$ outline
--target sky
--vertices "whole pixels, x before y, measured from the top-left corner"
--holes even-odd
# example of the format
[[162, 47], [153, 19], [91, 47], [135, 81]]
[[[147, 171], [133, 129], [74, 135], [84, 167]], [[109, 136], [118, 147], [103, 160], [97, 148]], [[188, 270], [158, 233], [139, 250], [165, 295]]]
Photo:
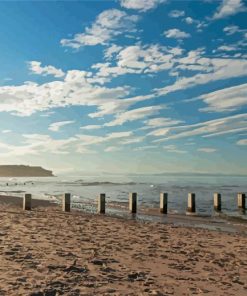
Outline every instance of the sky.
[[40, 165], [58, 174], [78, 171], [88, 173], [157, 173], [168, 172], [247, 174], [247, 0], [228, 0], [214, 1], [208, 0], [186, 1], [156, 0], [94, 0], [88, 1], [0, 1], [0, 164], [15, 164]]

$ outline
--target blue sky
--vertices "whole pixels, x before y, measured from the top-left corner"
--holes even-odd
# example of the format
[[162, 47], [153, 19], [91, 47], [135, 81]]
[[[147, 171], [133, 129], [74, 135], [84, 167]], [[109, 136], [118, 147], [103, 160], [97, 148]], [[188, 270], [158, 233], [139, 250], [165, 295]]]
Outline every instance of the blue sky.
[[75, 171], [93, 172], [132, 173], [188, 172], [247, 174], [247, 20], [247, 2], [242, 0], [202, 1], [140, 0], [117, 0], [113, 1], [36, 1], [0, 2], [0, 148], [0, 163], [40, 165], [60, 173]]

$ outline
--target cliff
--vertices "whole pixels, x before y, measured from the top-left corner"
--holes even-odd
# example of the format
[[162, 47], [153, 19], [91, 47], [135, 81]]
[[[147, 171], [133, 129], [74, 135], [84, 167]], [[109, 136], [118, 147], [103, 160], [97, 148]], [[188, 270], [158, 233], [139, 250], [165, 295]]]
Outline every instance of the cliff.
[[35, 166], [15, 165], [0, 165], [0, 177], [45, 177], [54, 176], [52, 172], [52, 171], [41, 168], [43, 167]]

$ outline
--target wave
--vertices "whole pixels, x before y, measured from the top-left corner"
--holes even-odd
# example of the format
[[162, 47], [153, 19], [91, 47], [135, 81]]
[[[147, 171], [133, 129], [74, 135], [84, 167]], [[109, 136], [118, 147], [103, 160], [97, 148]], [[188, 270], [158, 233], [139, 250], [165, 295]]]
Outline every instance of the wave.
[[127, 185], [133, 185], [144, 184], [146, 183], [129, 182], [117, 182], [103, 181], [99, 181], [85, 182], [82, 180], [75, 180], [77, 181], [69, 182], [70, 181], [61, 182], [61, 184], [66, 185], [89, 186], [96, 186], [109, 185], [114, 186], [114, 185], [118, 186]]

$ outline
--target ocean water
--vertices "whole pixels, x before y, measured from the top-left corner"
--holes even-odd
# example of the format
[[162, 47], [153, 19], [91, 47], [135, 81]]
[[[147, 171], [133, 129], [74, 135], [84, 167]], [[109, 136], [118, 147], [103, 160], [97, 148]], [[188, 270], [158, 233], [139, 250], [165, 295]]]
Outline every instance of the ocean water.
[[247, 179], [243, 176], [210, 176], [192, 175], [188, 176], [182, 175], [175, 175], [171, 176], [165, 175], [161, 176], [149, 175], [134, 175], [130, 176], [122, 175], [110, 175], [106, 174], [98, 176], [67, 176], [35, 178], [0, 178], [0, 193], [10, 195], [21, 196], [25, 193], [32, 193], [33, 197], [41, 199], [52, 200], [55, 202], [59, 202], [63, 193], [68, 192], [72, 194], [72, 202], [77, 204], [90, 203], [94, 203], [99, 193], [105, 193], [107, 202], [112, 202], [123, 203], [128, 202], [128, 196], [129, 192], [138, 192], [138, 204], [147, 207], [159, 207], [159, 196], [160, 192], [168, 192], [168, 211], [174, 213], [185, 214], [187, 206], [187, 197], [189, 192], [194, 192], [196, 195], [196, 209], [199, 214], [214, 215], [213, 206], [213, 192], [219, 192], [222, 196], [222, 211], [229, 215], [240, 215], [237, 205], [237, 192], [247, 192]]

